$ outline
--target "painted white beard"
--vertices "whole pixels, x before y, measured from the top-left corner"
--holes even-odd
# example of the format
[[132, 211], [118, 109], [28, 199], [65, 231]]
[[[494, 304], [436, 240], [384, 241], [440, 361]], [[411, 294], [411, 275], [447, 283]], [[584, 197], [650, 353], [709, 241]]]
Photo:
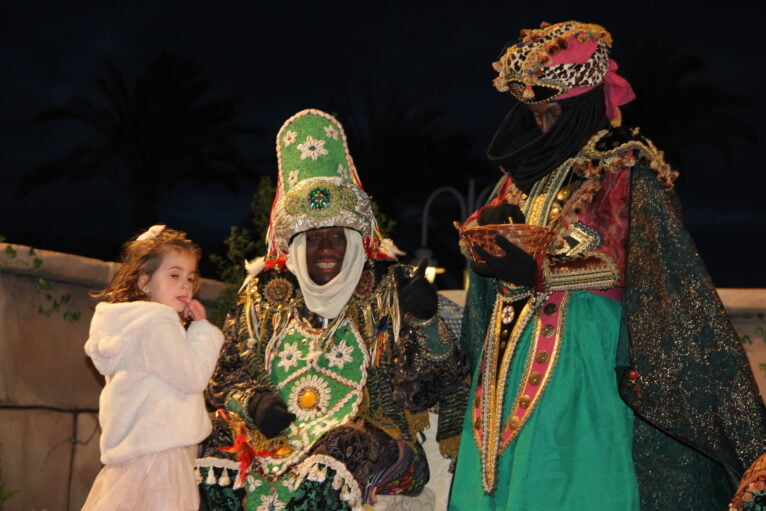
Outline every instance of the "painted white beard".
[[[295, 236], [288, 249], [287, 269], [296, 276], [305, 302], [309, 310], [329, 319], [337, 317], [345, 306], [356, 288], [367, 258], [364, 250], [362, 237], [360, 233], [352, 229], [344, 228], [346, 239], [346, 248], [340, 271], [332, 280], [322, 285], [316, 284], [309, 275], [306, 258], [306, 239], [305, 232]], [[328, 268], [336, 263], [319, 263], [320, 268]]]

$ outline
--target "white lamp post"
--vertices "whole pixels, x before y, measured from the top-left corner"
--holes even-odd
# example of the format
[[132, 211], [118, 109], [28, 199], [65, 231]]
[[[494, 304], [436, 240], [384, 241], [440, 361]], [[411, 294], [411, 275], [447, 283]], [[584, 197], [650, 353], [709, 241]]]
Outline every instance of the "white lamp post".
[[475, 181], [469, 179], [468, 191], [465, 197], [456, 188], [448, 186], [441, 187], [433, 191], [429, 196], [425, 203], [421, 220], [421, 246], [415, 251], [413, 264], [417, 264], [425, 257], [428, 261], [428, 266], [426, 270], [426, 277], [431, 283], [438, 273], [444, 273], [444, 268], [438, 268], [438, 262], [433, 256], [433, 252], [427, 245], [427, 235], [429, 211], [434, 201], [440, 196], [445, 193], [449, 194], [457, 200], [460, 210], [460, 216], [461, 220], [465, 220], [468, 214], [478, 208], [478, 205], [483, 203], [491, 191], [490, 187], [485, 187], [477, 196], [476, 192]]

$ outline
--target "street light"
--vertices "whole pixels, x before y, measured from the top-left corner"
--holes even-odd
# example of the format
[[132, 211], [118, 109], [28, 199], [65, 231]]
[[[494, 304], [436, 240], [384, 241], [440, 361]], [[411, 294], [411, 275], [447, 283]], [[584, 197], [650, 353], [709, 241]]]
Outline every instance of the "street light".
[[490, 187], [485, 187], [477, 196], [476, 192], [475, 181], [469, 179], [468, 191], [465, 197], [456, 188], [448, 186], [441, 187], [433, 191], [429, 196], [425, 203], [421, 220], [421, 246], [415, 252], [413, 260], [413, 264], [417, 264], [425, 258], [429, 261], [426, 271], [426, 277], [431, 283], [436, 275], [444, 272], [447, 270], [438, 266], [438, 262], [434, 256], [432, 251], [427, 245], [427, 240], [428, 218], [430, 209], [434, 201], [442, 194], [449, 194], [457, 200], [460, 210], [460, 217], [462, 220], [466, 219], [469, 213], [475, 211], [487, 198], [491, 190]]

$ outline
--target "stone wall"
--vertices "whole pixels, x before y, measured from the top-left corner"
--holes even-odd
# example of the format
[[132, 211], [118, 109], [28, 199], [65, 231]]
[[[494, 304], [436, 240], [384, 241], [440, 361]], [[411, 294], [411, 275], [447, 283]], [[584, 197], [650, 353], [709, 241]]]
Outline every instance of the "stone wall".
[[[84, 257], [45, 251], [30, 255], [28, 247], [13, 246], [17, 257], [10, 257], [4, 244], [0, 244], [0, 262], [5, 268], [0, 273], [0, 444], [0, 468], [6, 488], [20, 490], [4, 505], [7, 511], [50, 511], [79, 510], [100, 467], [99, 458], [98, 399], [104, 381], [90, 363], [83, 349], [96, 301], [88, 297], [89, 291], [104, 288], [118, 265]], [[219, 282], [203, 279], [200, 296], [208, 306], [225, 286]], [[47, 293], [55, 299], [68, 295], [70, 300], [57, 311], [51, 311], [52, 300], [45, 299]], [[38, 283], [39, 277], [52, 284], [52, 289], [43, 290]], [[65, 312], [80, 312], [78, 321], [65, 318]], [[34, 269], [34, 256], [43, 260], [38, 269]]]
[[[6, 511], [70, 511], [79, 510], [100, 467], [99, 458], [97, 408], [103, 381], [82, 351], [96, 301], [87, 297], [90, 290], [104, 288], [118, 264], [67, 254], [37, 251], [44, 263], [34, 270], [28, 247], [15, 246], [16, 258], [4, 255], [7, 245], [0, 243], [0, 263], [5, 267], [0, 275], [0, 468], [6, 488], [20, 490], [5, 504]], [[719, 292], [742, 339], [762, 394], [766, 397], [766, 319], [766, 290], [744, 290], [724, 289]], [[428, 455], [434, 465], [434, 480], [421, 499], [383, 499], [377, 509], [422, 510], [445, 510], [449, 482], [444, 461], [433, 446]], [[225, 284], [204, 279], [200, 294], [203, 302], [209, 306]], [[44, 297], [47, 293], [56, 298], [67, 294], [71, 298], [59, 311], [48, 314], [37, 311], [40, 305], [47, 312], [51, 302]], [[461, 305], [465, 295], [460, 290], [442, 293]], [[50, 290], [41, 290], [37, 278], [47, 279], [54, 287]], [[81, 312], [79, 320], [73, 321], [64, 317], [66, 311]]]
[[766, 401], [766, 289], [719, 289], [718, 292], [728, 312], [730, 318], [741, 339], [743, 347], [748, 356], [750, 364], [760, 391], [761, 397]]

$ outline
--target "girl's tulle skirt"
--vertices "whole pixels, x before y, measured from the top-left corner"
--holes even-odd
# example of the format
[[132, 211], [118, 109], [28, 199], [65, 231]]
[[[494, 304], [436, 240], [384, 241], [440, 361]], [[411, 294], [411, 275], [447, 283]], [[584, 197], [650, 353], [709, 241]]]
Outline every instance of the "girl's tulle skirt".
[[141, 510], [164, 511], [197, 510], [199, 506], [199, 494], [194, 472], [194, 462], [197, 452], [197, 445], [175, 448], [145, 455], [117, 464], [104, 466], [95, 480], [82, 511], [93, 511], [112, 510], [116, 511]]

